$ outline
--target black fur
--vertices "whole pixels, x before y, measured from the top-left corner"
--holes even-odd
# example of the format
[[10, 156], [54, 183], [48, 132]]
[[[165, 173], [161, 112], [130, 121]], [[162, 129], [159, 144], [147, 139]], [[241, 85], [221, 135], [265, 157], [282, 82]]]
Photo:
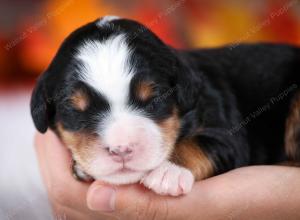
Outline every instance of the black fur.
[[285, 122], [288, 115], [291, 99], [298, 89], [300, 77], [300, 52], [298, 48], [286, 45], [264, 44], [240, 45], [233, 48], [227, 47], [217, 49], [199, 50], [179, 52], [189, 61], [190, 67], [193, 71], [202, 72], [203, 86], [197, 109], [199, 113], [195, 115], [194, 120], [202, 118], [199, 126], [204, 129], [198, 138], [200, 144], [214, 161], [219, 172], [242, 165], [255, 164], [273, 164], [287, 159], [284, 150], [284, 144]]
[[[149, 30], [137, 22], [124, 19], [112, 21], [110, 25], [100, 29], [92, 22], [75, 31], [64, 42], [47, 70], [38, 82], [32, 96], [31, 105], [32, 116], [37, 129], [41, 132], [45, 132], [48, 127], [55, 129], [56, 122], [60, 121], [69, 130], [82, 130], [91, 132], [95, 131], [95, 125], [102, 119], [93, 117], [103, 111], [109, 111], [110, 106], [105, 98], [87, 86], [78, 81], [78, 63], [74, 58], [77, 49], [84, 40], [95, 40], [102, 41], [112, 35], [125, 34], [129, 45], [133, 50], [133, 58], [130, 64], [136, 66], [138, 71], [132, 82], [129, 104], [147, 112], [147, 116], [158, 122], [170, 116], [175, 105], [178, 109], [181, 121], [181, 129], [178, 141], [194, 135], [198, 141], [199, 145], [212, 161], [215, 166], [215, 174], [221, 173], [237, 167], [253, 164], [273, 164], [287, 159], [284, 150], [285, 121], [287, 117], [291, 99], [298, 89], [300, 77], [300, 49], [287, 45], [261, 44], [229, 46], [215, 49], [179, 50], [167, 46]], [[85, 112], [80, 112], [72, 107], [69, 103], [69, 97], [76, 88], [84, 88], [93, 101]], [[155, 97], [145, 102], [137, 98], [134, 93], [134, 85], [144, 78], [156, 82]]]

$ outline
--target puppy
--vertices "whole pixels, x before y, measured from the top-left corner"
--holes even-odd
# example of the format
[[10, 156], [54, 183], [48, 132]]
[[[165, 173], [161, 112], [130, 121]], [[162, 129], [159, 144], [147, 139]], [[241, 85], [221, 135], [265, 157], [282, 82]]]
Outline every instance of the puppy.
[[100, 180], [113, 184], [126, 184], [140, 182], [159, 194], [175, 196], [188, 193], [195, 181], [207, 178], [241, 166], [260, 164], [273, 164], [285, 161], [300, 161], [300, 96], [298, 87], [300, 79], [300, 49], [289, 45], [258, 44], [254, 45], [238, 45], [212, 49], [190, 50], [178, 50], [166, 45], [151, 31], [137, 22], [112, 16], [106, 16], [82, 27], [74, 32], [64, 41], [49, 67], [39, 79], [32, 95], [31, 111], [35, 127], [43, 133], [49, 128], [55, 131], [62, 141], [71, 151], [74, 161], [73, 172], [81, 180]]

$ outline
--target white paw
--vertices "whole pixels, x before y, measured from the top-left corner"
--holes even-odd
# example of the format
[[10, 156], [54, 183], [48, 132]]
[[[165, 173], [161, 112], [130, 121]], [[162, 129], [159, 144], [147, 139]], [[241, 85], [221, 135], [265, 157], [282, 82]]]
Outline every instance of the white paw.
[[145, 186], [149, 188], [155, 192], [159, 194], [166, 195], [178, 196], [184, 194], [186, 194], [191, 191], [194, 181], [194, 177], [190, 170], [179, 166], [168, 161], [163, 163], [157, 168], [153, 170], [144, 177], [141, 181]]

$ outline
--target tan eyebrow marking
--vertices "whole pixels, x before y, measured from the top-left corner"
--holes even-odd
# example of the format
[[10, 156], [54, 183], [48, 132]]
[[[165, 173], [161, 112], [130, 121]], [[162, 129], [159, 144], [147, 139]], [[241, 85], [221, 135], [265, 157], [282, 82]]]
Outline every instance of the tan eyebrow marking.
[[89, 99], [87, 95], [83, 90], [80, 89], [76, 91], [75, 92], [71, 97], [71, 99], [70, 97], [71, 102], [76, 109], [81, 111], [85, 111], [87, 108], [89, 104]]
[[139, 82], [136, 89], [136, 93], [137, 95], [142, 101], [146, 101], [148, 99], [152, 96], [153, 96], [154, 92], [155, 83], [151, 81], [141, 81], [143, 82]]

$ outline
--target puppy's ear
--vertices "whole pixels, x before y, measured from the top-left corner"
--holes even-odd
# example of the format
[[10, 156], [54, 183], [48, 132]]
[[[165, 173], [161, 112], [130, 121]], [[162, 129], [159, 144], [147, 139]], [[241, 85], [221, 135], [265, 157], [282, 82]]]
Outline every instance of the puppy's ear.
[[30, 108], [31, 106], [31, 113], [35, 126], [39, 132], [44, 133], [46, 132], [49, 125], [49, 110], [50, 100], [47, 94], [45, 82], [46, 81], [45, 76], [45, 72], [38, 80], [36, 86], [33, 91], [31, 99]]

